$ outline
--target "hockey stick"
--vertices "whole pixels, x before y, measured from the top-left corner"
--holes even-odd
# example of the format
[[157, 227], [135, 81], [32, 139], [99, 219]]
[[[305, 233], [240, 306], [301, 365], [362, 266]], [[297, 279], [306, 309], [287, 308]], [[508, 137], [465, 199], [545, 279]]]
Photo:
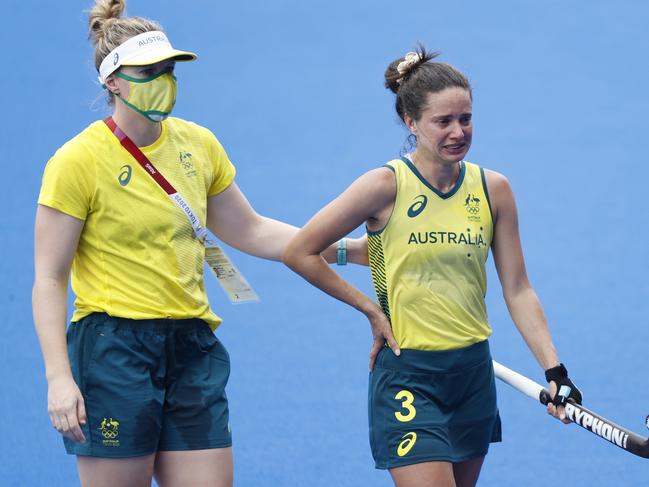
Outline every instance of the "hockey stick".
[[[570, 402], [565, 406], [566, 418], [590, 432], [635, 455], [645, 458], [649, 458], [649, 439], [641, 436], [625, 428], [620, 426], [576, 403]], [[539, 384], [524, 376], [498, 363], [493, 361], [494, 372], [496, 377], [519, 391], [544, 405], [550, 401], [550, 393]], [[649, 418], [647, 418], [647, 425], [649, 428]]]

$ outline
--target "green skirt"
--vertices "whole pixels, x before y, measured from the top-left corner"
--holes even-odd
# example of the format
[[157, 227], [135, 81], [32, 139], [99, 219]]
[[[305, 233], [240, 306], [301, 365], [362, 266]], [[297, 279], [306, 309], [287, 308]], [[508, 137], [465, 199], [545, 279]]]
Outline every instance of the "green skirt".
[[376, 468], [384, 469], [431, 461], [443, 461], [455, 463], [486, 455], [490, 443], [501, 441], [501, 425], [497, 407], [494, 374], [488, 341], [483, 341], [462, 349], [445, 351], [402, 350], [398, 358], [387, 346], [379, 354], [369, 380], [369, 424], [370, 442]]

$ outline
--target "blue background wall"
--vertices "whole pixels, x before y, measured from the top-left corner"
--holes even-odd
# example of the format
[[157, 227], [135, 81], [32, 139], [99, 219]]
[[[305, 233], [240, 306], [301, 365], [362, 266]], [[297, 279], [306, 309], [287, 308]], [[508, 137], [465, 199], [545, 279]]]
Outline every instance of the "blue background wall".
[[[398, 155], [406, 134], [394, 115], [392, 95], [381, 86], [386, 64], [422, 42], [468, 74], [474, 87], [474, 143], [468, 159], [508, 175], [516, 193], [529, 274], [543, 302], [559, 353], [584, 393], [586, 406], [644, 434], [643, 421], [649, 410], [649, 381], [646, 372], [649, 302], [647, 243], [649, 237], [645, 187], [649, 171], [643, 145], [648, 127], [646, 1], [527, 1], [308, 1], [188, 2], [131, 0], [129, 13], [161, 20], [176, 47], [198, 51], [199, 62], [178, 66], [179, 98], [175, 114], [207, 126], [219, 137], [238, 169], [237, 182], [260, 213], [300, 225], [362, 173]], [[225, 321], [217, 333], [231, 352], [233, 368], [229, 389], [235, 448], [237, 486], [391, 486], [388, 473], [374, 470], [367, 439], [366, 388], [370, 333], [364, 317], [315, 290], [280, 265], [228, 251], [263, 298], [260, 304], [232, 307], [210, 277], [209, 299]], [[86, 39], [86, 1], [47, 2], [10, 0], [3, 3], [5, 20], [1, 33], [5, 65], [0, 80], [4, 115], [2, 119], [4, 203], [1, 232], [0, 289], [4, 335], [0, 345], [0, 460], [0, 485], [76, 485], [76, 472], [46, 414], [46, 383], [31, 316], [33, 218], [43, 165], [58, 146], [107, 112]], [[585, 486], [647, 486], [647, 461], [636, 458], [573, 426], [563, 427], [529, 399], [499, 384], [505, 442], [491, 448], [480, 486], [539, 486], [558, 481]], [[491, 263], [488, 307], [495, 332], [491, 345], [496, 359], [540, 381], [542, 376], [507, 314]], [[371, 293], [368, 269], [351, 267], [340, 271], [361, 289]]]

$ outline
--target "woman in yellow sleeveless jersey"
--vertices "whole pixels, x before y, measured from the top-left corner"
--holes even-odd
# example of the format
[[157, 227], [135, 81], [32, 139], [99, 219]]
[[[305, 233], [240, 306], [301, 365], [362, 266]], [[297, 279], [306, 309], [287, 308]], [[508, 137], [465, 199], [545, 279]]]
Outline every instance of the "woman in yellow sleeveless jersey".
[[[569, 396], [580, 402], [581, 397], [555, 352], [540, 303], [528, 281], [520, 242], [513, 194], [506, 177], [463, 160], [472, 142], [472, 92], [467, 78], [451, 65], [431, 61], [436, 56], [421, 49], [391, 63], [385, 73], [386, 86], [396, 94], [396, 111], [416, 141], [416, 150], [360, 177], [342, 194], [313, 217], [288, 246], [282, 260], [317, 287], [363, 312], [370, 321], [374, 340], [370, 356], [369, 418], [371, 447], [377, 468], [389, 469], [396, 486], [466, 487], [475, 485], [490, 442], [501, 441], [493, 371], [487, 338], [493, 333], [487, 319], [485, 302], [486, 284], [485, 262], [491, 247], [510, 314], [541, 367], [545, 370], [555, 405], [548, 406], [548, 413], [564, 419], [563, 405]], [[367, 226], [369, 263], [379, 305], [344, 281], [317, 254], [364, 222]], [[344, 262], [344, 241], [340, 241], [341, 258]]]
[[[62, 433], [67, 452], [75, 455], [83, 486], [149, 486], [154, 474], [160, 486], [232, 485], [231, 437], [225, 388], [230, 370], [228, 353], [212, 332], [221, 321], [209, 307], [203, 281], [205, 225], [227, 244], [253, 255], [276, 261], [297, 228], [256, 214], [234, 181], [235, 169], [221, 145], [209, 130], [178, 118], [168, 118], [176, 99], [175, 61], [194, 61], [196, 54], [174, 49], [159, 24], [140, 17], [120, 17], [125, 7], [123, 0], [97, 0], [88, 20], [95, 47], [95, 64], [114, 111], [111, 118], [90, 125], [56, 152], [45, 168], [35, 224], [35, 281], [33, 293], [34, 319], [43, 354], [48, 382], [48, 410], [53, 426]], [[76, 297], [74, 317], [66, 335], [66, 294], [70, 272]], [[358, 240], [356, 255], [363, 256], [365, 243]], [[336, 251], [332, 246], [327, 258], [334, 260]]]

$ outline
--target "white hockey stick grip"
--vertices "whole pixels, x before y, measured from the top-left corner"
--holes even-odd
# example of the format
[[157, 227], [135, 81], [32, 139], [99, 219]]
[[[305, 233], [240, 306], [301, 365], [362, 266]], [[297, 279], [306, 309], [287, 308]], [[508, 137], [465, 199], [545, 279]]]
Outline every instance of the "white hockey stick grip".
[[537, 401], [539, 401], [544, 388], [540, 385], [532, 380], [502, 365], [494, 360], [493, 365], [495, 376], [499, 379], [528, 396]]

